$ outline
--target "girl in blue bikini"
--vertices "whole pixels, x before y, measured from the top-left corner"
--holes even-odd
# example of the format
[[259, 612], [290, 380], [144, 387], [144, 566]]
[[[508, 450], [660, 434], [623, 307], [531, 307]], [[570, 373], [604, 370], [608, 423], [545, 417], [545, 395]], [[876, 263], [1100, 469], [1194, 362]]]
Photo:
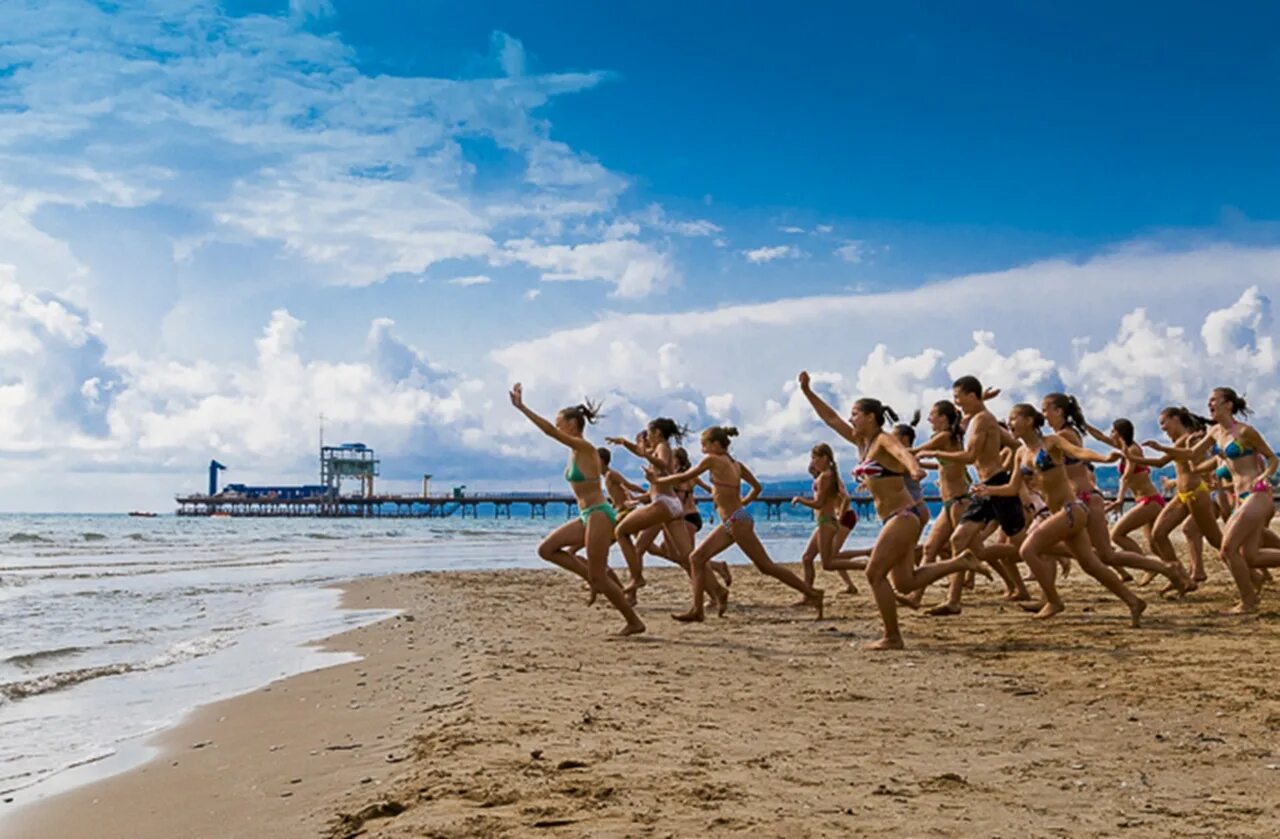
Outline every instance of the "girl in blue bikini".
[[[599, 408], [587, 403], [561, 409], [553, 424], [524, 405], [522, 387], [518, 382], [510, 392], [511, 404], [545, 434], [568, 448], [570, 453], [564, 476], [576, 499], [580, 515], [548, 535], [538, 547], [540, 557], [578, 575], [587, 581], [594, 591], [602, 592], [627, 623], [618, 635], [627, 636], [642, 633], [646, 628], [627, 599], [622, 589], [611, 576], [607, 562], [617, 514], [612, 504], [606, 500], [601, 485], [601, 463], [595, 447], [584, 436], [585, 425], [595, 422]], [[585, 562], [573, 554], [573, 549], [585, 545], [587, 558]]]

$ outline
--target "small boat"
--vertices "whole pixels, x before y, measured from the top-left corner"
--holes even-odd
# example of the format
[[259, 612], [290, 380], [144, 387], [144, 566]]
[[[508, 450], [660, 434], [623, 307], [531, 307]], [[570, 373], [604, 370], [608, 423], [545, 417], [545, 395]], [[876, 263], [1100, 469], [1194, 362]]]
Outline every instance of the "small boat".
[[231, 512], [221, 511], [217, 511], [210, 513], [210, 518], [231, 518], [232, 516]]
[[127, 514], [131, 517], [153, 518], [158, 516], [158, 513], [147, 511], [131, 511]]

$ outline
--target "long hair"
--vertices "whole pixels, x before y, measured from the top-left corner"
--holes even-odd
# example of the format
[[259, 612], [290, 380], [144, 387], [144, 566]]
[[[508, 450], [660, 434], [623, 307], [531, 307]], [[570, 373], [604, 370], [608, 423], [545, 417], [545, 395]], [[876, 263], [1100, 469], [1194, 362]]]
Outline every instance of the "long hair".
[[1161, 411], [1161, 417], [1176, 419], [1189, 431], [1194, 432], [1203, 430], [1213, 423], [1211, 419], [1194, 413], [1184, 406], [1168, 406]]
[[1086, 421], [1078, 401], [1074, 396], [1062, 393], [1052, 393], [1044, 397], [1046, 401], [1063, 411], [1066, 421], [1066, 426], [1071, 428], [1083, 437], [1085, 430]]
[[1012, 412], [1031, 419], [1036, 430], [1042, 432], [1046, 422], [1045, 416], [1033, 406], [1027, 403], [1020, 403], [1013, 406]]
[[950, 400], [940, 400], [933, 405], [934, 409], [947, 420], [949, 432], [957, 445], [963, 445], [964, 431], [961, 412]]
[[899, 418], [898, 414], [889, 406], [874, 398], [860, 398], [854, 404], [854, 408], [862, 413], [872, 414], [875, 418], [878, 426], [883, 428], [887, 420], [897, 422]]
[[572, 406], [562, 408], [559, 414], [575, 424], [579, 430], [583, 430], [587, 424], [595, 424], [603, 415], [601, 411], [601, 405], [586, 398], [582, 403]]
[[658, 432], [663, 439], [668, 442], [674, 440], [678, 442], [682, 441], [688, 432], [688, 427], [677, 424], [673, 419], [665, 417], [660, 417], [653, 420], [648, 424], [648, 428]]
[[1214, 393], [1229, 403], [1231, 407], [1232, 415], [1237, 416], [1248, 417], [1252, 412], [1248, 407], [1246, 400], [1233, 389], [1229, 387], [1218, 387], [1214, 389]]
[[731, 438], [738, 436], [739, 433], [737, 427], [727, 426], [711, 426], [703, 431], [703, 438], [716, 443], [727, 451], [731, 444]]

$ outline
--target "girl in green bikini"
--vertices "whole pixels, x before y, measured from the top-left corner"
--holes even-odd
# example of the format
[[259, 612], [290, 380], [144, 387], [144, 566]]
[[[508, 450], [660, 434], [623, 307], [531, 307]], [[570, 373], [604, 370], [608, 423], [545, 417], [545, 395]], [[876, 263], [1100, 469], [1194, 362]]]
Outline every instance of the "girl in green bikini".
[[[583, 436], [586, 424], [595, 422], [599, 409], [588, 403], [561, 409], [553, 424], [527, 407], [523, 400], [522, 386], [517, 382], [510, 392], [511, 404], [545, 434], [571, 449], [565, 475], [576, 500], [581, 515], [550, 533], [538, 547], [540, 557], [580, 576], [590, 584], [593, 590], [601, 592], [626, 620], [626, 624], [619, 634], [625, 636], [643, 633], [645, 627], [619, 586], [610, 575], [607, 561], [617, 514], [612, 504], [605, 499], [601, 486], [601, 463], [595, 447]], [[585, 562], [573, 553], [573, 549], [585, 544], [587, 558]]]

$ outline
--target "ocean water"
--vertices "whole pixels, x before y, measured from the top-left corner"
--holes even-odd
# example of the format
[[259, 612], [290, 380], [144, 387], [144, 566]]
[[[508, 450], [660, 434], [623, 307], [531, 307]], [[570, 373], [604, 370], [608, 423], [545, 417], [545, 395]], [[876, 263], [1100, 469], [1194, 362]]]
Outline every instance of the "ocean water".
[[[172, 725], [194, 707], [261, 687], [278, 678], [350, 660], [352, 655], [321, 651], [308, 643], [389, 616], [383, 611], [339, 609], [339, 592], [330, 584], [365, 576], [405, 572], [544, 567], [535, 552], [541, 537], [564, 520], [552, 512], [547, 519], [235, 519], [62, 515], [0, 515], [0, 822], [12, 808], [93, 776], [82, 769], [137, 746], [147, 735]], [[758, 529], [776, 559], [793, 562], [803, 549], [812, 525], [798, 512], [782, 522], [759, 522]], [[862, 526], [848, 544], [870, 543], [875, 528]], [[731, 548], [727, 560], [743, 561]], [[616, 550], [611, 564], [623, 566]]]

